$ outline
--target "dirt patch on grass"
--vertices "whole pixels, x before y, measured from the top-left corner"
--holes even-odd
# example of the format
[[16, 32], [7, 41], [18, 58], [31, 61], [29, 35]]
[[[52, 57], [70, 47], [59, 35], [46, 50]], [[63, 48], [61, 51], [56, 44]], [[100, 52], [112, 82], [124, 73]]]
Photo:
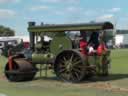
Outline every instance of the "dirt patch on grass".
[[116, 92], [127, 92], [128, 94], [128, 88], [122, 88], [118, 86], [114, 85], [110, 84], [112, 83], [106, 82], [96, 82], [94, 83], [80, 84], [79, 86], [83, 88], [84, 87], [92, 88], [96, 88], [100, 89], [105, 90]]
[[0, 78], [0, 80], [7, 80], [5, 76], [3, 75], [1, 75]]

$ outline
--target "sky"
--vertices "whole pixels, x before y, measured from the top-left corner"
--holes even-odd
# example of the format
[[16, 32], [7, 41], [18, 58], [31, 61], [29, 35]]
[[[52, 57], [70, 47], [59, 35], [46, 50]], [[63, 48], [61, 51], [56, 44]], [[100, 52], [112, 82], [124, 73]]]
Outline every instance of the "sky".
[[74, 23], [84, 23], [92, 21], [101, 22], [106, 21], [110, 21], [114, 24], [115, 24], [117, 29], [128, 29], [128, 10], [127, 12], [128, 6], [128, 0], [0, 0], [0, 24], [15, 30], [16, 31], [16, 35], [28, 35], [27, 29], [29, 20], [30, 21], [35, 21], [38, 25], [42, 22], [45, 24], [55, 24]]

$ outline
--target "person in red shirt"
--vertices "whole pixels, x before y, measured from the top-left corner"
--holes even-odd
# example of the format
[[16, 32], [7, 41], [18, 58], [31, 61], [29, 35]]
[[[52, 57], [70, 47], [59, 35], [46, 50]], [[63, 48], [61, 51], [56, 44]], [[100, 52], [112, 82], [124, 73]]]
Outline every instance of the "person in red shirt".
[[104, 54], [107, 50], [106, 45], [105, 46], [104, 42], [101, 42], [98, 47], [97, 50], [97, 55], [100, 56]]
[[87, 45], [87, 41], [86, 40], [82, 38], [80, 41], [80, 51], [83, 55], [87, 55], [87, 50], [86, 52]]
[[99, 35], [99, 46], [97, 48], [97, 55], [100, 56], [104, 54], [107, 50], [107, 48], [104, 41], [104, 32], [101, 32]]
[[107, 48], [103, 40], [104, 34], [102, 32], [99, 37], [99, 42], [100, 42], [98, 47], [97, 50], [97, 74], [101, 75], [104, 74], [104, 70], [103, 65], [104, 67], [103, 62], [103, 57], [107, 51]]

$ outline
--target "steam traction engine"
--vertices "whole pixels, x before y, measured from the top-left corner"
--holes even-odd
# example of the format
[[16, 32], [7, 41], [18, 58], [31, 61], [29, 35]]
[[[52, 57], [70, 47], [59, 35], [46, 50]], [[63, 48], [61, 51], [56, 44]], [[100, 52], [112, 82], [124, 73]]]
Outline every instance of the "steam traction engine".
[[[113, 35], [112, 28], [113, 30], [113, 25], [109, 22], [98, 23], [78, 24], [57, 24], [59, 25], [54, 24], [48, 25], [50, 24], [43, 24], [38, 26], [33, 22], [29, 22], [28, 31], [29, 31], [30, 41], [30, 49], [28, 53], [26, 54], [17, 54], [10, 56], [8, 62], [5, 67], [5, 75], [9, 81], [25, 81], [32, 80], [38, 71], [36, 67], [37, 64], [50, 64], [52, 67], [56, 75], [62, 80], [69, 82], [79, 82], [85, 78], [92, 77], [90, 76], [97, 75], [108, 75], [109, 71], [109, 67], [108, 66], [110, 63], [110, 52], [111, 51], [107, 50], [100, 55], [97, 54], [97, 50], [96, 48], [94, 53], [90, 55], [88, 54], [89, 50], [88, 48], [84, 48], [82, 49], [80, 47], [80, 40], [83, 39], [83, 41], [86, 37], [86, 41], [89, 43], [92, 40], [91, 44], [96, 42], [95, 41], [99, 42], [98, 44], [101, 42], [105, 44], [112, 36]], [[93, 36], [91, 37], [91, 34], [95, 34], [95, 33], [99, 34], [97, 36]], [[82, 54], [82, 50], [85, 50], [87, 54]], [[86, 47], [90, 46], [87, 43]], [[92, 38], [90, 40], [89, 42], [89, 38]], [[100, 41], [99, 41], [99, 37], [100, 37]]]

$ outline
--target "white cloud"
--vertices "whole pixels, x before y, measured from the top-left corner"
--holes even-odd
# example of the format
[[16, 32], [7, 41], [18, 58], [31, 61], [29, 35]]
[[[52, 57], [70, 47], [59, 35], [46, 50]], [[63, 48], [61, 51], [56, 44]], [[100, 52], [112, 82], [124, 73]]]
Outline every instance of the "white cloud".
[[50, 8], [47, 6], [32, 6], [34, 7], [30, 8], [30, 10], [35, 11], [44, 10], [48, 10]]
[[111, 19], [115, 16], [112, 14], [106, 14], [104, 15], [103, 15], [97, 18], [96, 20], [100, 21], [99, 20], [101, 21]]
[[0, 19], [3, 18], [1, 19], [5, 18], [9, 18], [15, 16], [16, 13], [12, 10], [6, 9], [0, 9]]
[[61, 3], [59, 2], [68, 3], [75, 3], [81, 1], [79, 0], [41, 0], [42, 2], [55, 3]]
[[0, 4], [7, 3], [16, 3], [20, 1], [21, 0], [0, 0]]
[[53, 10], [53, 12], [57, 15], [65, 15], [63, 16], [68, 15], [75, 15], [73, 14], [78, 15], [82, 12], [82, 8], [72, 6], [68, 6], [70, 7], [59, 9], [61, 10]]
[[74, 7], [68, 7], [66, 11], [72, 12], [76, 12], [78, 9]]
[[82, 12], [83, 9], [79, 7], [69, 6], [71, 7], [66, 8], [65, 11], [68, 12], [74, 13], [78, 13], [78, 14]]
[[87, 16], [92, 16], [98, 14], [96, 10], [84, 10], [84, 15]]
[[46, 2], [55, 3], [62, 1], [60, 0], [41, 0], [42, 2]]
[[109, 12], [118, 12], [122, 9], [120, 8], [115, 8], [117, 7], [110, 9]]
[[66, 14], [62, 11], [55, 11], [54, 13], [57, 15], [64, 15]]

